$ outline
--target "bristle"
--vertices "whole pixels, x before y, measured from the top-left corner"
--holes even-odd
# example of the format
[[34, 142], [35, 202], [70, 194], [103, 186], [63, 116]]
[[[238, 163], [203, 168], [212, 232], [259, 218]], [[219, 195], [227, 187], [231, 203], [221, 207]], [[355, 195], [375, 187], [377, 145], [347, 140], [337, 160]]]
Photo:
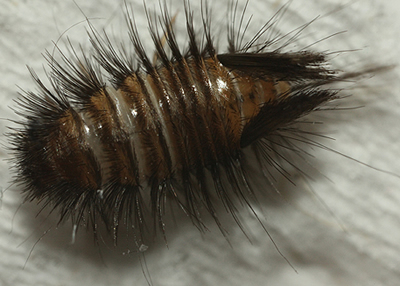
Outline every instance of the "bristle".
[[[336, 97], [337, 91], [323, 88], [328, 84], [342, 79], [326, 63], [326, 54], [308, 51], [286, 53], [275, 49], [269, 52], [267, 48], [278, 40], [274, 38], [261, 41], [262, 36], [272, 27], [282, 11], [277, 13], [248, 43], [241, 43], [248, 24], [244, 24], [244, 14], [238, 15], [237, 4], [232, 4], [230, 18], [239, 17], [240, 27], [230, 26], [228, 30], [228, 53], [217, 52], [212, 40], [210, 11], [206, 3], [201, 9], [202, 23], [201, 37], [197, 32], [194, 22], [195, 11], [191, 10], [189, 2], [185, 1], [186, 28], [189, 40], [186, 50], [178, 46], [170, 15], [164, 5], [160, 17], [154, 20], [146, 10], [151, 35], [156, 51], [156, 62], [151, 61], [140, 40], [132, 11], [127, 9], [128, 33], [137, 61], [132, 61], [133, 56], [114, 47], [107, 35], [102, 35], [89, 23], [89, 36], [95, 54], [78, 53], [71, 47], [72, 59], [62, 54], [62, 60], [58, 61], [48, 53], [46, 57], [51, 70], [49, 77], [54, 89], [47, 89], [35, 75], [41, 93], [27, 93], [19, 101], [20, 108], [27, 112], [21, 126], [11, 137], [18, 183], [24, 184], [26, 199], [41, 201], [60, 212], [61, 220], [71, 219], [76, 226], [87, 221], [95, 230], [99, 221], [103, 222], [117, 240], [120, 225], [132, 225], [137, 245], [144, 244], [144, 232], [159, 229], [165, 234], [166, 201], [178, 205], [199, 229], [204, 229], [203, 220], [204, 212], [209, 213], [224, 233], [215, 205], [220, 201], [240, 226], [237, 214], [238, 203], [249, 206], [254, 195], [249, 177], [243, 167], [244, 157], [243, 149], [249, 147], [262, 154], [260, 160], [272, 160], [275, 150], [267, 150], [265, 142], [284, 131], [288, 132], [294, 122]], [[280, 141], [287, 149], [291, 149], [291, 142]], [[143, 213], [146, 208], [151, 208], [150, 218]], [[106, 83], [104, 72], [110, 78], [111, 84]], [[272, 166], [280, 171], [279, 163]]]

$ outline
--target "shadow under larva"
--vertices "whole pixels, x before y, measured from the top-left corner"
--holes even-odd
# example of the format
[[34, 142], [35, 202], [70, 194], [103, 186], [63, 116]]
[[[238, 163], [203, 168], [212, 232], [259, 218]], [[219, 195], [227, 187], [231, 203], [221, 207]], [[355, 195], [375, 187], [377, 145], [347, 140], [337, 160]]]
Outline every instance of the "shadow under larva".
[[[103, 222], [116, 240], [120, 226], [132, 225], [132, 238], [139, 247], [147, 244], [145, 231], [164, 233], [165, 213], [169, 203], [176, 204], [181, 210], [181, 215], [188, 216], [198, 228], [202, 229], [204, 212], [218, 222], [219, 216], [215, 205], [218, 201], [236, 218], [236, 209], [242, 203], [250, 206], [254, 195], [250, 174], [243, 168], [246, 158], [242, 148], [253, 150], [257, 158], [262, 158], [260, 165], [266, 175], [266, 188], [274, 179], [268, 172], [277, 171], [286, 174], [286, 168], [281, 170], [281, 163], [289, 164], [286, 153], [306, 155], [306, 151], [297, 147], [296, 141], [304, 141], [302, 132], [290, 125], [310, 112], [339, 97], [336, 90], [323, 87], [344, 80], [344, 76], [325, 64], [326, 57], [323, 53], [303, 51], [268, 50], [269, 45], [250, 43], [248, 50], [246, 43], [240, 44], [240, 31], [236, 30], [228, 51], [214, 48], [211, 29], [205, 17], [205, 31], [201, 25], [191, 28], [191, 13], [199, 17], [198, 11], [187, 10], [188, 35], [192, 36], [187, 51], [176, 44], [172, 21], [173, 11], [168, 15], [161, 13], [161, 24], [153, 35], [158, 56], [157, 62], [152, 62], [152, 53], [143, 50], [134, 25], [130, 26], [132, 42], [138, 59], [132, 62], [118, 52], [116, 46], [111, 46], [103, 34], [91, 31], [95, 52], [83, 55], [75, 48], [76, 53], [60, 62], [48, 55], [53, 87], [41, 87], [41, 94], [28, 93], [21, 100], [26, 119], [12, 137], [19, 179], [24, 185], [29, 200], [41, 200], [52, 207], [56, 206], [61, 218], [71, 220], [77, 225], [88, 225], [95, 230], [99, 222]], [[240, 22], [241, 10], [236, 15], [236, 21]], [[293, 142], [287, 134], [298, 137]], [[110, 74], [110, 80], [103, 74]]]

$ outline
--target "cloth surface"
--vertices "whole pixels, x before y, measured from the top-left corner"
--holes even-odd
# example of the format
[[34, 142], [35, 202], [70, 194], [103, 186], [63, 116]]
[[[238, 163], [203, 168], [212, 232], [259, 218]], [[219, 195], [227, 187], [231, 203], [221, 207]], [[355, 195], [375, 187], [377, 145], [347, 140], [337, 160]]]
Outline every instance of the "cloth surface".
[[[153, 285], [375, 285], [397, 285], [400, 278], [400, 178], [375, 170], [374, 167], [400, 174], [400, 126], [400, 83], [399, 79], [400, 67], [396, 66], [390, 70], [351, 84], [345, 92], [353, 95], [348, 100], [351, 106], [362, 107], [333, 112], [319, 129], [336, 140], [323, 140], [324, 145], [373, 167], [369, 167], [336, 153], [315, 148], [313, 166], [318, 171], [307, 181], [294, 175], [295, 186], [282, 179], [277, 184], [285, 197], [280, 200], [259, 199], [263, 211], [260, 218], [282, 253], [293, 266], [289, 265], [276, 249], [266, 233], [251, 213], [243, 211], [241, 217], [251, 241], [245, 237], [239, 227], [228, 218], [222, 218], [229, 233], [228, 242], [210, 220], [208, 224], [210, 230], [202, 234], [188, 222], [177, 221], [177, 225], [167, 229], [168, 248], [162, 240], [146, 251], [145, 261], [141, 263], [136, 254], [95, 247], [91, 234], [80, 229], [74, 244], [70, 243], [72, 235], [71, 225], [67, 223], [56, 228], [57, 216], [37, 215], [40, 209], [33, 203], [22, 203], [19, 187], [10, 186], [9, 162], [0, 160], [0, 186], [3, 190], [0, 217], [0, 286], [35, 285], [148, 285], [144, 273], [149, 272]], [[53, 51], [54, 47], [51, 41], [57, 41], [62, 51], [67, 35], [75, 47], [80, 43], [84, 49], [91, 49], [85, 30], [86, 25], [84, 13], [98, 29], [109, 29], [114, 37], [126, 36], [122, 17], [124, 8], [123, 2], [102, 0], [91, 1], [66, 1], [36, 0], [0, 0], [0, 98], [0, 130], [3, 134], [17, 117], [12, 110], [19, 87], [25, 90], [36, 90], [26, 65], [30, 66], [44, 79], [46, 62], [40, 54], [46, 50]], [[333, 57], [333, 62], [344, 70], [354, 70], [381, 64], [399, 64], [400, 40], [400, 2], [364, 0], [355, 2], [340, 0], [292, 0], [278, 27], [284, 32], [288, 32], [320, 15], [303, 33], [299, 41], [304, 46], [337, 32], [348, 31], [311, 46], [318, 51], [346, 51]], [[247, 15], [254, 15], [247, 35], [253, 34], [286, 2], [276, 1], [250, 0]], [[132, 3], [138, 28], [151, 55], [151, 39], [147, 33], [147, 23], [141, 1]], [[212, 5], [216, 35], [225, 35], [227, 0]], [[183, 8], [181, 0], [171, 2], [171, 14], [178, 10], [177, 33], [184, 33]], [[199, 16], [199, 1], [191, 1], [195, 15]], [[0, 150], [1, 159], [11, 158], [3, 146]], [[148, 8], [158, 10], [157, 2], [146, 1]], [[7, 145], [6, 137], [1, 135], [1, 143]]]

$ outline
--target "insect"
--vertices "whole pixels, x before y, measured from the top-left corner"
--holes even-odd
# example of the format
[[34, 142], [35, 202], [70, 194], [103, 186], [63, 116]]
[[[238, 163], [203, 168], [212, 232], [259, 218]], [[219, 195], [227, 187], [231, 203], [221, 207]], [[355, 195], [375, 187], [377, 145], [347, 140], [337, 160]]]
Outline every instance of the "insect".
[[[117, 239], [120, 224], [127, 223], [134, 229], [139, 245], [145, 244], [142, 235], [150, 225], [156, 225], [165, 234], [164, 214], [169, 202], [177, 204], [199, 229], [203, 229], [202, 212], [207, 212], [220, 225], [214, 201], [219, 200], [237, 221], [235, 199], [249, 205], [253, 193], [249, 177], [244, 169], [245, 155], [242, 150], [250, 147], [259, 159], [259, 167], [267, 172], [270, 167], [286, 173], [275, 157], [276, 145], [299, 153], [291, 139], [302, 140], [301, 132], [292, 127], [293, 123], [325, 103], [337, 98], [337, 91], [323, 86], [344, 79], [327, 67], [325, 54], [310, 51], [282, 52], [282, 47], [268, 51], [275, 38], [258, 42], [272, 25], [267, 23], [254, 38], [245, 44], [240, 41], [242, 27], [230, 27], [228, 34], [229, 47], [227, 53], [218, 53], [213, 45], [207, 8], [202, 12], [203, 36], [198, 39], [193, 22], [193, 12], [185, 1], [186, 30], [189, 37], [188, 50], [185, 54], [178, 46], [170, 15], [164, 7], [160, 19], [166, 42], [164, 46], [158, 27], [150, 20], [150, 33], [153, 39], [158, 59], [153, 64], [141, 44], [137, 29], [128, 10], [129, 35], [137, 57], [137, 66], [126, 55], [117, 51], [108, 39], [93, 31], [90, 35], [95, 52], [94, 56], [84, 55], [80, 58], [74, 50], [72, 60], [63, 56], [63, 65], [48, 53], [47, 58], [51, 70], [49, 76], [53, 89], [47, 88], [36, 75], [32, 74], [39, 87], [40, 93], [27, 92], [18, 102], [26, 115], [21, 127], [11, 135], [18, 183], [24, 186], [27, 200], [38, 200], [60, 212], [60, 221], [71, 219], [74, 225], [89, 224], [97, 234], [97, 226], [101, 220]], [[108, 73], [112, 84], [106, 84], [101, 68]], [[152, 221], [148, 221], [145, 215], [146, 206], [150, 208]], [[233, 6], [232, 19], [239, 17]], [[171, 56], [166, 55], [169, 48]]]
[[[345, 79], [325, 65], [325, 54], [312, 52], [286, 53], [279, 51], [267, 52], [269, 45], [238, 45], [238, 34], [232, 33], [231, 45], [227, 53], [216, 52], [211, 42], [211, 31], [203, 30], [205, 45], [191, 26], [191, 11], [186, 12], [189, 33], [192, 37], [187, 55], [181, 48], [176, 49], [170, 16], [162, 17], [164, 30], [153, 30], [159, 60], [155, 64], [143, 50], [134, 26], [130, 26], [131, 35], [139, 60], [140, 69], [122, 57], [116, 58], [107, 40], [96, 33], [91, 35], [96, 52], [94, 59], [89, 55], [66, 58], [64, 63], [57, 62], [49, 55], [55, 91], [41, 85], [42, 95], [30, 93], [21, 101], [28, 118], [14, 138], [19, 178], [26, 187], [28, 198], [43, 200], [45, 204], [56, 205], [62, 219], [71, 219], [75, 225], [88, 224], [95, 230], [98, 222], [103, 221], [117, 239], [120, 224], [134, 225], [138, 245], [147, 244], [141, 236], [149, 226], [164, 232], [164, 213], [166, 201], [178, 204], [184, 215], [190, 217], [199, 228], [203, 228], [203, 212], [208, 213], [218, 222], [219, 216], [214, 211], [214, 200], [220, 200], [235, 217], [235, 199], [246, 203], [253, 197], [251, 182], [242, 166], [246, 163], [242, 148], [253, 149], [273, 165], [277, 162], [270, 158], [275, 152], [268, 143], [283, 144], [282, 131], [291, 132], [291, 123], [328, 101], [337, 98], [336, 91], [322, 86]], [[107, 83], [98, 64], [111, 75], [112, 84]], [[152, 220], [147, 221], [146, 206], [150, 209]], [[167, 40], [163, 46], [161, 39], [164, 34]], [[172, 56], [167, 55], [167, 49], [172, 49]], [[284, 149], [293, 148], [291, 142]], [[263, 169], [270, 168], [264, 162]], [[209, 28], [206, 16], [205, 27]]]

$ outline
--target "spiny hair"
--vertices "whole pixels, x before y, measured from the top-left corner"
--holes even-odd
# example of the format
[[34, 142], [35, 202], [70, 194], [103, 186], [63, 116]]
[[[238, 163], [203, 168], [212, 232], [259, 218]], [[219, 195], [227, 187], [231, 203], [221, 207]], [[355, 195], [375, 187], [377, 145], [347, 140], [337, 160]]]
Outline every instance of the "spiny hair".
[[89, 22], [89, 37], [94, 50], [93, 54], [79, 52], [70, 45], [71, 58], [61, 53], [61, 62], [48, 52], [46, 56], [50, 69], [48, 76], [52, 87], [46, 87], [34, 72], [30, 70], [40, 92], [25, 92], [18, 101], [19, 113], [24, 119], [10, 133], [11, 149], [14, 155], [15, 181], [22, 186], [27, 200], [42, 202], [44, 207], [48, 206], [60, 212], [60, 222], [69, 219], [77, 226], [84, 224], [92, 227], [96, 236], [99, 221], [103, 222], [116, 241], [120, 224], [133, 229], [138, 246], [144, 244], [144, 233], [158, 229], [165, 233], [165, 217], [167, 202], [178, 205], [200, 230], [204, 229], [203, 214], [209, 213], [225, 235], [216, 207], [216, 201], [221, 202], [240, 226], [240, 220], [237, 215], [238, 203], [252, 207], [252, 200], [256, 197], [251, 182], [251, 176], [246, 170], [246, 149], [254, 153], [258, 160], [259, 168], [265, 170], [266, 180], [271, 180], [271, 168], [287, 177], [283, 162], [297, 167], [282, 151], [291, 152], [300, 157], [308, 153], [298, 146], [298, 142], [321, 146], [314, 141], [306, 138], [306, 132], [294, 125], [312, 111], [323, 109], [324, 104], [338, 98], [338, 90], [331, 88], [329, 84], [346, 79], [327, 65], [327, 54], [304, 50], [285, 53], [284, 48], [295, 40], [308, 23], [291, 34], [275, 36], [270, 32], [287, 7], [281, 9], [247, 42], [243, 43], [243, 36], [250, 22], [243, 21], [246, 8], [238, 14], [238, 3], [231, 2], [229, 9], [228, 46], [226, 53], [218, 52], [213, 43], [210, 12], [206, 2], [201, 3], [202, 32], [197, 34], [194, 25], [194, 13], [188, 1], [184, 1], [188, 44], [186, 49], [179, 48], [173, 27], [173, 21], [165, 4], [161, 5], [161, 16], [153, 18], [146, 8], [150, 33], [155, 49], [155, 61], [151, 61], [141, 42], [131, 11], [126, 4], [126, 20], [130, 39], [135, 51], [135, 57], [122, 48], [117, 48], [106, 34], [97, 32]]

